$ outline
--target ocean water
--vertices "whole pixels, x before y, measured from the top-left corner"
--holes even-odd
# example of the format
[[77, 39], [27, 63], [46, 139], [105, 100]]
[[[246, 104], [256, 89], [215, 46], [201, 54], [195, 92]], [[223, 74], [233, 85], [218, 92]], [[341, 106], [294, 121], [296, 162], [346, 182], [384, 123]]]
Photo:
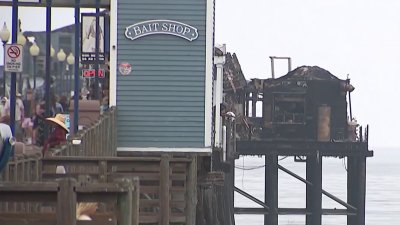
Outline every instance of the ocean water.
[[[387, 225], [400, 224], [400, 149], [379, 148], [374, 150], [374, 157], [367, 158], [367, 176], [366, 199], [366, 225]], [[236, 159], [235, 180], [235, 186], [251, 194], [260, 200], [264, 200], [264, 168], [258, 168], [256, 167], [264, 165], [264, 158], [255, 156], [247, 156]], [[323, 189], [345, 201], [347, 200], [346, 162], [344, 159], [323, 157]], [[294, 207], [305, 208], [305, 197], [306, 185], [300, 181], [279, 170], [279, 207]], [[293, 157], [280, 159], [279, 164], [305, 178], [305, 163], [293, 162]], [[263, 225], [263, 215], [235, 215], [235, 219], [236, 225]], [[279, 215], [279, 225], [301, 225], [305, 224], [305, 216]], [[346, 216], [322, 216], [322, 225], [346, 225]], [[235, 207], [257, 207], [259, 206], [237, 193], [235, 193]], [[341, 205], [328, 198], [323, 196], [322, 203], [324, 208], [343, 208]], [[244, 170], [238, 168], [257, 168], [250, 170]]]

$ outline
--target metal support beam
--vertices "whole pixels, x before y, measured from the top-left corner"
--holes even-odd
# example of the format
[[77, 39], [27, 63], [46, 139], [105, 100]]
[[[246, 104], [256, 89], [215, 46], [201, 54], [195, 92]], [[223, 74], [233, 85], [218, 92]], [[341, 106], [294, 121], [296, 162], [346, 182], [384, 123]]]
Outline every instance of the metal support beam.
[[269, 155], [265, 155], [265, 195], [264, 193], [265, 199], [265, 204], [269, 206], [269, 211], [268, 215], [264, 215], [264, 225], [278, 225], [278, 155], [274, 154]]
[[307, 156], [306, 169], [306, 174], [307, 180], [313, 184], [312, 186], [308, 185], [306, 187], [306, 207], [308, 212], [311, 212], [311, 215], [306, 215], [306, 225], [321, 225], [322, 219], [322, 157], [317, 150], [317, 154], [311, 156]]

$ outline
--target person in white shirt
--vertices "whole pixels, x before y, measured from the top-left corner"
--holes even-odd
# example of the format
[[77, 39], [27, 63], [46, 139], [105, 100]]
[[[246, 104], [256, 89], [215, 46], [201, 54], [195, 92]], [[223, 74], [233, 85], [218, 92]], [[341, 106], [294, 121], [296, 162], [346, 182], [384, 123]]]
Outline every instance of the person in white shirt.
[[5, 116], [8, 115], [6, 109], [6, 105], [8, 100], [7, 97], [4, 96], [1, 100], [0, 105], [0, 118]]
[[[20, 93], [16, 93], [16, 99], [15, 118], [15, 134], [17, 141], [21, 142], [23, 138], [23, 133], [21, 125], [24, 118], [24, 106], [23, 102], [21, 98], [22, 95]], [[8, 115], [10, 115], [10, 101], [7, 101], [5, 105], [5, 113]]]

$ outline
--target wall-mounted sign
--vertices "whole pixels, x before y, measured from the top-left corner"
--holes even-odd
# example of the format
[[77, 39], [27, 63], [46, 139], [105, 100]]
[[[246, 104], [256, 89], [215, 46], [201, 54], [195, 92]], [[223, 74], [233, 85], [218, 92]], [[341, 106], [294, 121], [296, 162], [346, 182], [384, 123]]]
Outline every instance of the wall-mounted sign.
[[[82, 13], [81, 16], [81, 63], [94, 63], [96, 60], [96, 38], [97, 34], [96, 29], [96, 13]], [[99, 59], [100, 63], [104, 61], [104, 49], [105, 45], [104, 38], [104, 34], [105, 20], [104, 15], [99, 15], [99, 28], [98, 33]]]
[[175, 21], [167, 20], [148, 20], [150, 21], [145, 21], [134, 24], [130, 26], [126, 27], [125, 36], [130, 39], [133, 40], [146, 36], [156, 34], [163, 34], [174, 35], [185, 39], [189, 41], [192, 41], [198, 38], [198, 32], [196, 28], [187, 24]]
[[123, 75], [127, 75], [131, 73], [132, 69], [132, 67], [130, 63], [126, 62], [123, 62], [119, 64], [118, 69], [119, 67], [119, 72]]
[[18, 44], [7, 44], [5, 45], [4, 58], [4, 71], [9, 72], [22, 72], [23, 70], [23, 46]]

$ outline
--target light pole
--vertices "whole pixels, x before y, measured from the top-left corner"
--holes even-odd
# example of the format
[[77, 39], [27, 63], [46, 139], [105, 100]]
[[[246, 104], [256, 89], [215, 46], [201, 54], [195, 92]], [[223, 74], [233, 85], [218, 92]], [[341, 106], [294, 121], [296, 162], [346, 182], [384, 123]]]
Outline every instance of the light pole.
[[29, 50], [31, 55], [33, 59], [33, 77], [34, 81], [33, 88], [36, 92], [36, 59], [39, 54], [40, 50], [35, 41], [32, 46], [31, 46]]
[[[63, 79], [63, 67], [64, 63], [63, 62], [65, 61], [66, 57], [66, 55], [63, 49], [60, 49], [58, 53], [57, 54], [57, 58], [60, 64], [60, 72], [59, 70], [60, 74], [60, 80]], [[63, 80], [59, 83], [62, 84], [59, 86], [63, 87]], [[61, 93], [63, 91], [62, 87], [61, 89]]]
[[[26, 38], [22, 33], [20, 29], [19, 28], [17, 39], [17, 44], [19, 44], [23, 46], [26, 44]], [[22, 90], [22, 84], [23, 86], [22, 77], [22, 73], [20, 73], [19, 76], [19, 91], [21, 94]]]
[[[0, 38], [3, 44], [3, 49], [5, 52], [5, 45], [9, 40], [10, 36], [10, 32], [7, 27], [5, 21], [2, 30], [0, 30]], [[6, 96], [6, 78], [5, 65], [3, 65], [3, 78], [4, 96]]]
[[70, 88], [71, 86], [71, 78], [73, 74], [72, 70], [72, 66], [75, 62], [75, 58], [72, 52], [71, 52], [67, 58], [67, 62], [69, 67], [68, 82], [67, 89], [67, 94], [68, 98], [71, 92]]

